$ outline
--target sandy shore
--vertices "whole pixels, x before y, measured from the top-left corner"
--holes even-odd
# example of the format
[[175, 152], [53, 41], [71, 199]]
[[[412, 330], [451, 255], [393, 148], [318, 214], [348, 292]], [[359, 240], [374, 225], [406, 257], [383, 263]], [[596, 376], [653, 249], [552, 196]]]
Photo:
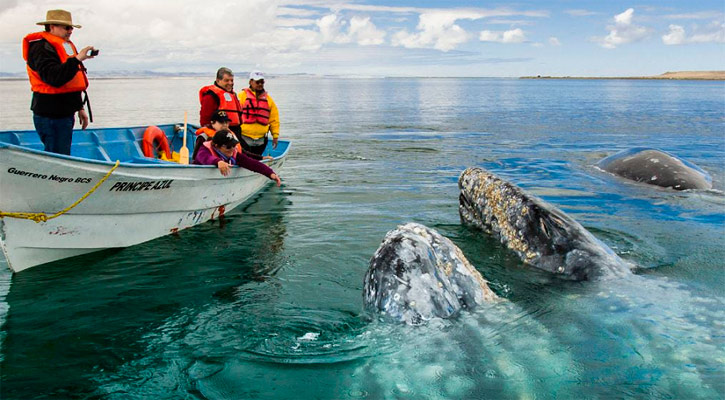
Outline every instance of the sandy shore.
[[539, 75], [535, 76], [525, 76], [520, 79], [639, 79], [662, 80], [725, 80], [725, 71], [677, 71], [675, 72], [667, 72], [663, 74], [654, 76], [616, 77], [585, 77], [563, 76], [559, 77], [555, 76], [543, 76]]

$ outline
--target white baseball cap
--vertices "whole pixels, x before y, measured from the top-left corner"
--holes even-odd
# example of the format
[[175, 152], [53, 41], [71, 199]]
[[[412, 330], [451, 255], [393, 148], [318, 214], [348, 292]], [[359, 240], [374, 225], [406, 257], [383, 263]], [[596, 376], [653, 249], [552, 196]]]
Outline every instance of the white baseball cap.
[[256, 81], [265, 79], [263, 72], [259, 71], [252, 71], [250, 74], [249, 79], [252, 80]]

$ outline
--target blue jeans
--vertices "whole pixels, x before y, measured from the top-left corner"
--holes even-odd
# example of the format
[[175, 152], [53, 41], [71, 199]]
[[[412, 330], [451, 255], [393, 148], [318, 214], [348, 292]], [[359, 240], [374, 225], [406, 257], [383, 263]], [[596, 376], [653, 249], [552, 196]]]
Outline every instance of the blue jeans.
[[50, 152], [61, 154], [70, 155], [72, 138], [72, 132], [75, 120], [75, 114], [68, 117], [54, 118], [45, 117], [34, 114], [33, 119], [35, 128], [40, 138], [44, 145], [44, 150]]

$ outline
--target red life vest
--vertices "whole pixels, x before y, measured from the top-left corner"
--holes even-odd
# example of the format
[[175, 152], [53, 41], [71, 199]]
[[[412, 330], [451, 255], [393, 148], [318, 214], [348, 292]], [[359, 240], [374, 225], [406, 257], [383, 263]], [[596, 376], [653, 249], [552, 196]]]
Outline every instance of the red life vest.
[[[47, 94], [57, 94], [83, 91], [88, 88], [88, 81], [83, 64], [81, 63], [78, 71], [71, 80], [60, 87], [51, 86], [43, 81], [38, 73], [26, 65], [32, 91]], [[35, 32], [25, 36], [22, 43], [23, 58], [27, 61], [30, 43], [43, 39], [52, 45], [60, 59], [60, 63], [65, 63], [69, 58], [78, 54], [77, 50], [74, 44], [48, 32]]]
[[263, 125], [269, 125], [270, 110], [270, 106], [268, 102], [266, 92], [262, 93], [258, 98], [251, 89], [247, 88], [243, 90], [247, 96], [242, 107], [242, 124], [251, 124], [255, 123]]
[[238, 154], [240, 147], [239, 145], [235, 146], [232, 156], [227, 160], [220, 156], [219, 154], [214, 148], [211, 140], [210, 140], [203, 142], [203, 146], [207, 148], [212, 154], [231, 165], [236, 165], [236, 158]]
[[232, 126], [236, 126], [240, 125], [240, 118], [241, 106], [237, 97], [236, 93], [227, 91], [213, 84], [208, 86], [202, 87], [199, 92], [199, 96], [200, 104], [202, 101], [202, 97], [210, 91], [215, 94], [219, 102], [219, 107], [217, 111], [225, 111], [230, 120], [229, 125]]

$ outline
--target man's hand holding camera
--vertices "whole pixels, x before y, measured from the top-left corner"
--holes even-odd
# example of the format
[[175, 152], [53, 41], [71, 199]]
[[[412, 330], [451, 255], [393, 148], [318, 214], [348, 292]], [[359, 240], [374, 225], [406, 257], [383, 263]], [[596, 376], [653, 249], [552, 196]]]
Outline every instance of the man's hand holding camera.
[[87, 59], [91, 59], [98, 55], [100, 51], [96, 49], [92, 46], [88, 46], [81, 49], [81, 50], [75, 57], [81, 62]]

